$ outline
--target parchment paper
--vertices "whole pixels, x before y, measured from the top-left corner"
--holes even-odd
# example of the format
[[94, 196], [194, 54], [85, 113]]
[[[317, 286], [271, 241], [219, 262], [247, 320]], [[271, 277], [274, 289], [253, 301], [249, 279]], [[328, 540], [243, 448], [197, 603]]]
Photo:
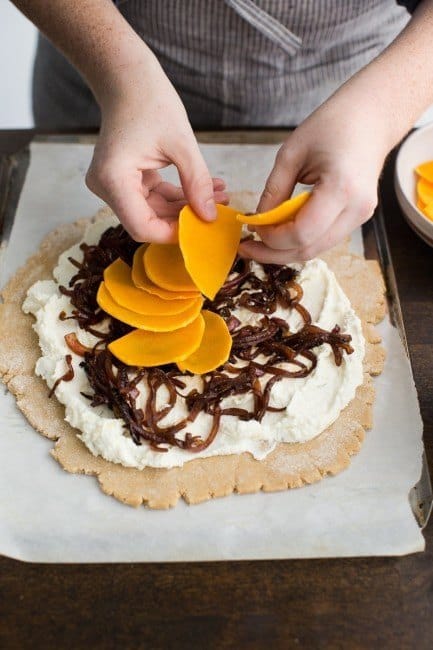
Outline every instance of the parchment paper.
[[[421, 474], [422, 424], [410, 367], [397, 331], [386, 321], [380, 325], [388, 358], [382, 375], [375, 380], [377, 395], [374, 412], [374, 427], [367, 435], [360, 453], [352, 459], [351, 467], [339, 475], [300, 489], [271, 494], [235, 495], [193, 506], [182, 503], [170, 511], [152, 511], [144, 508], [132, 509], [103, 494], [97, 485], [95, 478], [65, 473], [49, 454], [52, 443], [33, 431], [15, 405], [13, 398], [2, 385], [0, 400], [0, 553], [23, 560], [44, 562], [185, 561], [324, 557], [406, 554], [423, 550], [424, 540], [409, 506], [408, 493]], [[0, 269], [0, 286], [5, 282], [35, 249], [43, 236], [60, 224], [93, 214], [102, 203], [84, 187], [84, 175], [93, 151], [89, 145], [36, 143], [31, 146], [31, 162], [12, 232]], [[230, 189], [256, 191], [262, 187], [278, 147], [271, 145], [204, 145], [202, 149], [213, 175], [225, 177]], [[354, 248], [359, 250], [362, 240], [358, 232], [353, 241]], [[168, 169], [167, 178], [173, 178], [173, 171]]]

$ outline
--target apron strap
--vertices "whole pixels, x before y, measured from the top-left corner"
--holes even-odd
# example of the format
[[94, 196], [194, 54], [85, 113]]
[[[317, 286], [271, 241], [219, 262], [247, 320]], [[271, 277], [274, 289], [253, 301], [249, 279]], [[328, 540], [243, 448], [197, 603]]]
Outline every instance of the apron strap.
[[260, 8], [251, 0], [225, 0], [226, 4], [230, 6], [233, 10], [251, 25], [266, 37], [279, 46], [288, 54], [292, 56], [296, 54], [302, 45], [302, 39], [293, 33], [275, 18]]

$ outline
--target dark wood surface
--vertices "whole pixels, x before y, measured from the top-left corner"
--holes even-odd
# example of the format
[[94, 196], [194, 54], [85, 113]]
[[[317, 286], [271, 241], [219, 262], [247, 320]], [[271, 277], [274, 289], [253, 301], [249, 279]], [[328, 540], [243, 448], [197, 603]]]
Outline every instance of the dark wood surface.
[[[425, 531], [426, 553], [400, 558], [387, 558], [182, 564], [88, 565], [36, 565], [0, 558], [0, 648], [26, 648], [98, 648], [297, 648], [433, 648], [433, 524], [432, 520]], [[393, 192], [393, 156], [386, 165], [380, 185], [388, 233], [425, 428], [425, 443], [432, 473], [433, 462], [433, 250], [417, 238], [403, 220]], [[0, 132], [0, 154], [14, 151], [28, 139], [29, 133]]]

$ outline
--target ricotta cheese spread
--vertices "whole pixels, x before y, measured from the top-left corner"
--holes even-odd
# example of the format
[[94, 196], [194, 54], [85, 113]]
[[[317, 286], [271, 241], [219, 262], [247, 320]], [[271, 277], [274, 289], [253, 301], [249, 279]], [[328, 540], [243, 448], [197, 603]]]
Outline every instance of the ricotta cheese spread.
[[[141, 469], [147, 466], [165, 468], [179, 466], [196, 458], [249, 452], [260, 461], [281, 442], [305, 442], [317, 436], [337, 419], [340, 413], [354, 397], [356, 389], [363, 382], [363, 361], [365, 345], [360, 322], [333, 273], [323, 260], [317, 259], [291, 266], [299, 272], [297, 279], [303, 290], [302, 305], [310, 312], [313, 324], [330, 331], [338, 324], [342, 331], [351, 335], [353, 354], [343, 354], [341, 366], [336, 366], [331, 345], [323, 344], [314, 349], [318, 364], [305, 378], [283, 378], [272, 387], [270, 406], [283, 410], [267, 411], [260, 422], [255, 420], [243, 421], [236, 416], [222, 415], [217, 437], [210, 446], [197, 453], [172, 446], [164, 453], [153, 450], [145, 441], [142, 445], [135, 444], [122, 421], [105, 405], [93, 407], [83, 393], [92, 393], [85, 371], [80, 365], [82, 358], [70, 350], [63, 337], [73, 331], [83, 345], [91, 347], [98, 341], [94, 335], [80, 328], [76, 320], [59, 320], [59, 313], [71, 314], [72, 308], [68, 297], [59, 292], [59, 285], [67, 286], [76, 269], [67, 258], [82, 259], [82, 253], [78, 243], [60, 255], [52, 280], [38, 281], [29, 290], [23, 305], [24, 312], [33, 314], [36, 320], [33, 326], [38, 336], [42, 354], [36, 365], [36, 374], [42, 377], [50, 388], [66, 372], [65, 355], [71, 355], [74, 374], [72, 381], [59, 383], [54, 391], [57, 398], [65, 407], [65, 420], [80, 431], [79, 437], [92, 453], [112, 462]], [[97, 244], [101, 235], [108, 227], [118, 225], [116, 217], [108, 217], [88, 226], [83, 241], [89, 244]], [[186, 432], [205, 438], [212, 425], [212, 416], [202, 412], [178, 436], [182, 438]], [[279, 306], [271, 316], [286, 320], [292, 332], [299, 330], [304, 323], [297, 311]], [[168, 427], [187, 416], [188, 410], [184, 398], [178, 397], [175, 405], [159, 424]], [[224, 408], [240, 408], [252, 410], [253, 394], [239, 394], [223, 399]], [[241, 307], [231, 313], [244, 325], [259, 325], [262, 315]], [[200, 389], [202, 377], [185, 375], [182, 379], [186, 385], [182, 393], [186, 395], [194, 388]], [[146, 383], [141, 380], [137, 405], [145, 401], [148, 391]], [[158, 392], [157, 405], [161, 408], [167, 399], [167, 390], [163, 385]], [[252, 268], [258, 277], [265, 275], [262, 266], [253, 262]]]

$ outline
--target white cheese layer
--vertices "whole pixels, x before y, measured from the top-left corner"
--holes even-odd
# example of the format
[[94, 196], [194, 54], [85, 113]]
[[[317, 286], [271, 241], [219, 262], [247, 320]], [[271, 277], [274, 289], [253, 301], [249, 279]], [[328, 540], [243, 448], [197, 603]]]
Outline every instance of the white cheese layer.
[[[61, 254], [53, 274], [54, 280], [36, 282], [29, 290], [22, 309], [27, 313], [31, 313], [37, 318], [33, 327], [38, 335], [42, 355], [36, 364], [36, 373], [44, 379], [50, 388], [66, 371], [65, 354], [71, 354], [75, 377], [69, 382], [61, 381], [55, 391], [56, 397], [65, 407], [65, 419], [81, 432], [79, 437], [93, 454], [128, 467], [175, 467], [196, 458], [250, 452], [256, 459], [262, 459], [273, 450], [278, 442], [305, 442], [315, 437], [335, 421], [344, 407], [353, 399], [356, 389], [363, 381], [364, 340], [360, 322], [334, 275], [322, 260], [315, 259], [296, 266], [300, 272], [297, 280], [304, 290], [302, 303], [312, 315], [312, 323], [330, 331], [337, 323], [343, 332], [351, 334], [354, 351], [350, 356], [344, 353], [341, 367], [336, 366], [331, 347], [325, 344], [313, 349], [317, 356], [317, 367], [306, 378], [285, 378], [273, 385], [270, 405], [285, 410], [266, 413], [261, 422], [240, 420], [233, 416], [222, 416], [218, 435], [210, 447], [199, 453], [189, 452], [172, 446], [166, 453], [153, 451], [147, 443], [136, 445], [127, 432], [121, 419], [117, 419], [107, 407], [90, 407], [90, 401], [80, 393], [93, 393], [80, 363], [82, 358], [72, 353], [65, 343], [64, 335], [73, 331], [84, 345], [92, 346], [96, 341], [94, 336], [80, 329], [75, 320], [58, 320], [59, 312], [72, 313], [69, 299], [58, 291], [59, 284], [66, 286], [77, 269], [67, 260], [70, 256], [78, 260], [83, 257], [78, 244]], [[212, 424], [212, 417], [201, 412], [195, 421], [177, 435], [182, 439], [186, 432], [206, 438]], [[103, 230], [119, 222], [113, 217], [96, 222], [88, 228], [83, 240], [89, 244], [97, 243]], [[188, 414], [184, 398], [178, 397], [175, 406], [160, 423], [161, 427], [176, 423]], [[295, 331], [303, 325], [297, 311], [280, 308], [272, 315], [287, 320], [291, 330]], [[221, 406], [252, 409], [252, 395], [236, 395], [224, 400]], [[262, 316], [241, 308], [232, 312], [243, 324], [257, 324]], [[185, 395], [195, 386], [200, 390], [201, 376], [186, 377]], [[146, 399], [147, 387], [142, 381], [138, 386], [141, 392], [140, 401]], [[166, 398], [162, 387], [158, 396], [158, 406], [163, 405]], [[253, 268], [257, 275], [262, 274], [262, 267], [254, 263]], [[269, 375], [261, 379], [263, 384], [269, 379]]]

